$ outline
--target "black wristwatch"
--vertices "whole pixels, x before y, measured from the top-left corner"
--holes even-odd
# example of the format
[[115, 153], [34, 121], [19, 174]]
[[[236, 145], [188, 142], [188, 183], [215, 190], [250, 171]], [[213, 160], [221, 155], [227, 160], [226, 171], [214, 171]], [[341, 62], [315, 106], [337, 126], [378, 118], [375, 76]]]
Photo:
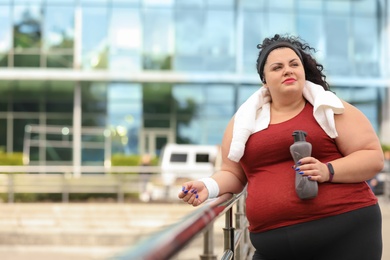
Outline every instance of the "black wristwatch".
[[329, 178], [328, 182], [332, 182], [334, 175], [335, 171], [334, 173], [334, 169], [331, 163], [330, 164], [329, 162], [325, 164], [327, 165], [330, 175], [329, 173]]

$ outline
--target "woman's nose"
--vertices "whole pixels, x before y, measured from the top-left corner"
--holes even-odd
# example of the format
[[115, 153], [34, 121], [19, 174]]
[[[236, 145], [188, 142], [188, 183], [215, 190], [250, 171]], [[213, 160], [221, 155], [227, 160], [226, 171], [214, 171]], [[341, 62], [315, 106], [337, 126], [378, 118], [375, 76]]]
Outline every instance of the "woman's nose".
[[292, 70], [288, 67], [287, 67], [284, 72], [284, 75], [291, 75], [292, 74]]

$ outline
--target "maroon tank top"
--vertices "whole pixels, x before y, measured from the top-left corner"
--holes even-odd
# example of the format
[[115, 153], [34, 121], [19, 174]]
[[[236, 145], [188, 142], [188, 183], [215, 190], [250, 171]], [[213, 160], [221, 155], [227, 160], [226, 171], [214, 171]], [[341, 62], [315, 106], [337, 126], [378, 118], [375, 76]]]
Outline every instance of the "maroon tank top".
[[284, 122], [276, 124], [270, 124], [267, 129], [252, 134], [247, 141], [245, 151], [240, 163], [244, 170], [248, 181], [248, 194], [246, 206], [247, 215], [250, 225], [248, 229], [252, 232], [260, 232], [340, 214], [377, 203], [377, 199], [366, 182], [342, 184], [338, 183], [319, 183], [318, 197], [310, 200], [300, 200], [295, 191], [295, 172], [291, 167], [295, 164], [288, 149], [293, 142], [292, 134], [294, 130], [303, 130], [308, 134], [306, 140], [312, 144], [312, 156], [324, 163], [342, 157], [333, 139], [328, 136], [318, 124], [313, 116], [313, 106], [308, 102], [304, 109], [296, 116]]

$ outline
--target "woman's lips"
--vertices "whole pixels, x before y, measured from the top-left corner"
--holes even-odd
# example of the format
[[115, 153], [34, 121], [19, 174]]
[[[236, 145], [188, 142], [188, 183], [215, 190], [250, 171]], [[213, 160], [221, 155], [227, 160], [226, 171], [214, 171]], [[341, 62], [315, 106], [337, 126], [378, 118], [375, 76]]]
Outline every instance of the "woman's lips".
[[288, 84], [294, 83], [296, 80], [291, 78], [292, 79], [287, 79], [284, 81], [283, 82], [283, 83]]

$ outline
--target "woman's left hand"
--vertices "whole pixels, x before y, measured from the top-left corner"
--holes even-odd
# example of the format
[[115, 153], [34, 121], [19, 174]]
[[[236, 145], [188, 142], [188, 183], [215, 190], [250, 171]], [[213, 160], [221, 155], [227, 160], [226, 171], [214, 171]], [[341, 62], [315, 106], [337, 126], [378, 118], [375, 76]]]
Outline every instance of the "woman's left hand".
[[321, 162], [315, 158], [313, 157], [306, 157], [301, 159], [300, 159], [296, 166], [295, 164], [294, 166], [295, 170], [300, 174], [304, 176], [308, 176], [309, 180], [316, 181], [320, 183], [326, 182], [330, 179], [330, 174], [328, 168], [326, 164]]

